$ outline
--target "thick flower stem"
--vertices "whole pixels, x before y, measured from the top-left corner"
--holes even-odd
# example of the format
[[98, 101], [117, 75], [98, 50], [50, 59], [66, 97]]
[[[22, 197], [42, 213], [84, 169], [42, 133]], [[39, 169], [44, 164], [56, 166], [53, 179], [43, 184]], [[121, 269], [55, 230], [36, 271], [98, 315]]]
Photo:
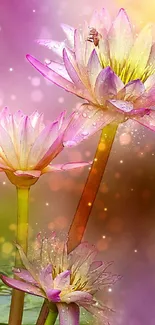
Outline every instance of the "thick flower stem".
[[[20, 245], [21, 245], [25, 252], [26, 254], [27, 252], [28, 240], [28, 214], [29, 192], [29, 188], [17, 188], [17, 199], [18, 203], [17, 222], [17, 227], [16, 242]], [[12, 296], [10, 311], [9, 321], [9, 325], [21, 325], [22, 321], [23, 310], [24, 302], [24, 293], [18, 290], [13, 289]], [[15, 262], [15, 267], [19, 267], [22, 265], [18, 251], [16, 251]]]
[[52, 310], [50, 307], [50, 310], [48, 314], [47, 318], [45, 322], [45, 325], [54, 325], [57, 317], [58, 311], [57, 313], [57, 308], [53, 303], [52, 308]]
[[[111, 124], [104, 128], [101, 135], [95, 156], [93, 164], [90, 171], [80, 200], [69, 232], [68, 247], [68, 252], [72, 251], [81, 241], [89, 218], [90, 213], [98, 191], [106, 166], [118, 126], [117, 124]], [[45, 302], [44, 302], [36, 325], [44, 325], [46, 318], [48, 314], [48, 307]]]
[[[49, 312], [49, 308], [47, 302], [47, 300], [45, 300], [42, 306], [38, 319], [36, 325], [41, 325], [46, 324], [45, 322], [48, 316]], [[52, 324], [56, 323], [55, 322], [58, 314], [57, 308], [54, 304], [50, 304], [50, 313], [53, 313], [53, 320], [55, 315], [55, 321], [54, 320]]]
[[113, 142], [114, 140], [118, 125], [116, 124], [110, 124], [103, 129], [102, 132], [97, 149], [94, 159], [93, 164], [90, 171], [79, 203], [69, 231], [68, 246], [68, 252], [70, 252], [79, 245], [83, 237], [87, 224], [94, 202], [99, 189], [100, 185], [107, 163]]

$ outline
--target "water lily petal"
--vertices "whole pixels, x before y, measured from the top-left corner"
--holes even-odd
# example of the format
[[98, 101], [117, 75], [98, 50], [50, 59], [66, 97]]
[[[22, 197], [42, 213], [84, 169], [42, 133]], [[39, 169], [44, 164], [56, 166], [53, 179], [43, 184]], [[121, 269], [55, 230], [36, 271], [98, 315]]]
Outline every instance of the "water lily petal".
[[139, 34], [135, 42], [128, 58], [128, 67], [129, 65], [128, 73], [127, 77], [126, 82], [132, 78], [133, 80], [138, 78], [141, 79], [149, 58], [152, 45], [152, 26], [150, 25], [146, 25]]
[[111, 108], [116, 108], [119, 112], [119, 109], [121, 113], [121, 111], [127, 113], [131, 111], [132, 111], [134, 106], [133, 106], [132, 102], [125, 101], [121, 100], [108, 100], [108, 102], [107, 106]]
[[54, 83], [55, 84], [61, 87], [67, 91], [77, 95], [78, 96], [89, 100], [93, 100], [92, 99], [87, 89], [84, 90], [78, 89], [76, 87], [73, 83], [68, 80], [67, 80], [57, 73], [49, 68], [48, 66], [42, 63], [33, 57], [29, 55], [26, 56], [28, 60], [43, 76]]
[[30, 263], [28, 259], [21, 246], [17, 244], [16, 245], [16, 246], [19, 252], [22, 262], [25, 267], [36, 281], [37, 281], [37, 276], [34, 268], [32, 264], [33, 263]]
[[32, 284], [35, 284], [36, 286], [37, 283], [35, 279], [34, 279], [30, 273], [30, 272], [25, 269], [20, 269], [14, 268], [13, 271], [13, 273], [21, 279]]
[[110, 55], [112, 63], [112, 67], [114, 71], [118, 74], [120, 73], [126, 59], [132, 46], [133, 42], [133, 35], [130, 22], [128, 17], [127, 14], [124, 9], [120, 9], [120, 10], [110, 29], [108, 36], [110, 48]]
[[138, 79], [133, 81], [132, 81], [127, 84], [123, 89], [121, 89], [117, 96], [118, 99], [125, 100], [133, 102], [134, 101], [139, 97], [145, 92], [145, 88], [143, 83]]
[[97, 132], [105, 126], [111, 123], [116, 121], [116, 123], [119, 122], [120, 118], [122, 118], [121, 114], [114, 112], [114, 113], [107, 110], [102, 109], [95, 106], [85, 104], [81, 106], [73, 117], [72, 121], [70, 123], [68, 128], [65, 133], [64, 137], [63, 142], [65, 146], [74, 146], [86, 139]]
[[[3, 160], [4, 159], [0, 157], [0, 166], [1, 170], [5, 171], [6, 170], [12, 170], [12, 168], [7, 165], [7, 163]], [[1, 152], [0, 154], [1, 156]]]
[[141, 117], [134, 117], [134, 120], [146, 127], [153, 131], [155, 131], [155, 111], [149, 111], [151, 112]]
[[72, 49], [73, 47], [74, 49], [74, 35], [75, 29], [73, 27], [66, 24], [61, 24], [61, 26], [63, 30], [66, 35]]
[[147, 78], [147, 79], [144, 84], [145, 89], [147, 92], [153, 88], [155, 87], [155, 74], [151, 75]]
[[54, 165], [49, 165], [45, 168], [43, 169], [42, 173], [44, 173], [56, 171], [65, 171], [77, 168], [81, 168], [87, 166], [88, 166], [92, 163], [90, 162], [75, 162], [71, 163], [60, 164]]
[[55, 288], [60, 290], [64, 290], [69, 287], [70, 283], [70, 279], [71, 271], [69, 270], [67, 270], [63, 272], [59, 274], [58, 274], [54, 280], [54, 286]]
[[[63, 63], [59, 63], [52, 61], [48, 64], [47, 65], [48, 67], [55, 72], [61, 76], [65, 79], [71, 82], [72, 82], [71, 78], [69, 76], [64, 64]], [[62, 50], [62, 54], [63, 56], [63, 52]]]
[[68, 303], [69, 304], [73, 302], [79, 303], [80, 302], [91, 302], [93, 299], [92, 295], [90, 293], [82, 291], [79, 291], [77, 290], [61, 296], [61, 301], [64, 302]]
[[61, 57], [62, 57], [62, 53], [65, 46], [66, 46], [65, 42], [53, 41], [55, 40], [49, 39], [38, 39], [37, 42], [38, 43], [41, 45], [45, 46], [50, 49], [54, 51], [52, 52], [54, 52]]
[[80, 30], [76, 29], [74, 35], [74, 45], [76, 61], [77, 61], [79, 68], [82, 71], [80, 72], [84, 72], [85, 70], [85, 54], [86, 44], [86, 40], [84, 36], [83, 30]]
[[46, 289], [46, 294], [49, 301], [56, 302], [60, 302], [61, 300], [60, 301], [60, 296], [61, 290], [53, 289], [48, 289], [47, 291]]
[[18, 158], [16, 153], [15, 150], [14, 146], [10, 137], [7, 131], [0, 125], [0, 144], [1, 150], [0, 155], [6, 162], [8, 166], [14, 169], [18, 168], [19, 164]]
[[[144, 93], [142, 96], [141, 96], [136, 100], [135, 100], [134, 104], [135, 108], [140, 110], [141, 109], [145, 110], [146, 108], [146, 112], [147, 114], [147, 109], [154, 109], [155, 107], [155, 85], [153, 85], [153, 86], [149, 88], [149, 85], [148, 88]], [[142, 115], [144, 115], [143, 113]]]
[[78, 74], [74, 67], [76, 65], [74, 64], [75, 65], [71, 64], [74, 62], [72, 57], [72, 60], [70, 55], [70, 60], [68, 55], [66, 49], [64, 49], [63, 52], [63, 58], [66, 69], [70, 77], [77, 88], [82, 89], [83, 89], [84, 91], [85, 87]]
[[102, 62], [102, 67], [104, 68], [108, 66], [110, 66], [110, 52], [109, 43], [107, 37], [107, 35], [103, 35], [103, 36], [104, 37], [100, 38], [98, 48], [97, 50], [98, 56], [99, 57], [101, 62]]
[[50, 288], [53, 287], [52, 269], [52, 265], [50, 264], [49, 263], [46, 267], [42, 268], [39, 274], [39, 278], [42, 285], [45, 291], [50, 287]]
[[60, 325], [67, 325], [71, 324], [74, 325], [78, 325], [79, 323], [79, 319], [80, 315], [79, 308], [76, 304], [72, 303], [68, 305], [64, 303], [60, 303], [56, 304], [58, 309], [59, 315], [59, 319]]
[[[89, 266], [94, 260], [97, 254], [97, 250], [94, 245], [88, 244], [87, 242], [83, 242], [77, 246], [69, 255], [68, 257], [71, 265], [72, 265], [73, 270], [75, 273], [75, 270], [79, 270], [79, 269], [86, 261], [88, 269], [89, 267]], [[81, 250], [84, 253], [82, 254], [81, 255]]]
[[124, 87], [124, 85], [120, 78], [112, 71], [110, 67], [107, 67], [101, 71], [97, 78], [95, 86], [95, 94], [98, 100], [99, 104], [104, 105], [106, 100], [109, 98], [112, 98], [116, 96], [118, 91]]
[[15, 289], [17, 289], [21, 291], [23, 291], [30, 294], [42, 297], [46, 297], [43, 292], [43, 291], [38, 288], [37, 287], [25, 282], [21, 281], [11, 278], [7, 277], [8, 276], [1, 275], [1, 278], [4, 283], [9, 286]]
[[102, 267], [102, 261], [96, 261], [92, 262], [92, 264], [90, 266], [89, 271], [91, 272], [95, 270], [95, 272], [97, 268], [98, 269], [101, 265]]
[[94, 88], [97, 76], [98, 76], [102, 69], [97, 53], [95, 49], [92, 52], [88, 62], [87, 69], [89, 79], [91, 84], [92, 90], [94, 90]]
[[48, 151], [49, 149], [56, 139], [58, 135], [58, 121], [51, 123], [43, 129], [41, 133], [39, 135], [31, 148], [29, 155], [28, 161], [28, 165], [31, 166], [36, 167], [40, 161]]
[[94, 11], [94, 13], [90, 21], [90, 27], [95, 28], [99, 33], [103, 34], [105, 31], [106, 30], [108, 32], [110, 28], [111, 24], [111, 18], [109, 12], [104, 8], [103, 8], [99, 11]]
[[149, 58], [146, 69], [145, 74], [147, 73], [149, 75], [153, 73], [155, 73], [155, 42], [152, 46]]
[[96, 305], [95, 305], [87, 303], [88, 304], [81, 302], [80, 305], [94, 316], [98, 322], [98, 324], [103, 325], [110, 325], [109, 320], [109, 318], [107, 314], [108, 314], [108, 308], [104, 307], [98, 307], [97, 303]]
[[41, 171], [37, 170], [30, 170], [24, 171], [20, 170], [16, 170], [14, 173], [14, 175], [21, 177], [26, 177], [39, 178], [41, 175]]

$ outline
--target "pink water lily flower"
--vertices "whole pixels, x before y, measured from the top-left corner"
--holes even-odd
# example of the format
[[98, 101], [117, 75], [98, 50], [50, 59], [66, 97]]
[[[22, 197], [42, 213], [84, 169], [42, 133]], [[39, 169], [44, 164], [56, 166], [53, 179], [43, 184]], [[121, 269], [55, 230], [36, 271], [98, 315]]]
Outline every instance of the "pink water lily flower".
[[67, 254], [67, 244], [66, 240], [62, 240], [53, 233], [51, 237], [41, 239], [39, 235], [37, 246], [32, 253], [31, 251], [31, 261], [29, 261], [21, 247], [17, 245], [25, 269], [15, 269], [14, 273], [19, 279], [15, 279], [2, 275], [1, 278], [5, 284], [13, 288], [15, 288], [33, 295], [43, 297], [49, 301], [55, 303], [58, 309], [60, 324], [63, 325], [79, 325], [79, 306], [84, 308], [95, 316], [99, 323], [105, 325], [109, 324], [108, 319], [106, 315], [108, 308], [99, 303], [95, 298], [95, 294], [100, 290], [102, 290], [107, 286], [114, 284], [118, 277], [108, 272], [107, 267], [112, 263], [106, 263], [96, 260], [97, 251], [95, 247], [85, 242], [82, 243], [69, 254]]
[[[148, 25], [143, 28], [137, 36], [124, 9], [120, 9], [116, 17], [112, 22], [108, 12], [104, 8], [99, 12], [95, 12], [90, 22], [77, 29], [71, 27], [66, 25], [61, 25], [67, 37], [68, 41], [62, 42], [56, 42], [52, 40], [39, 40], [38, 42], [57, 52], [61, 58], [61, 62], [54, 62], [52, 61], [48, 64], [43, 64], [33, 57], [27, 54], [27, 58], [32, 65], [45, 77], [54, 83], [68, 91], [86, 100], [89, 105], [84, 105], [79, 113], [80, 117], [84, 116], [88, 118], [85, 127], [85, 138], [107, 124], [116, 121], [117, 123], [125, 121], [130, 118], [155, 131], [155, 46], [152, 35], [152, 26]], [[92, 126], [94, 122], [94, 129], [89, 130], [88, 124]]]
[[[11, 114], [7, 107], [0, 112], [0, 171], [4, 171], [12, 183], [19, 187], [28, 187], [36, 182], [41, 175], [47, 172], [58, 170], [66, 170], [87, 165], [88, 163], [81, 162], [55, 165], [51, 164], [51, 161], [63, 150], [64, 146], [63, 142], [65, 136], [66, 142], [66, 146], [70, 144], [74, 132], [73, 128], [71, 133], [69, 132], [70, 124], [74, 114], [65, 119], [65, 112], [62, 112], [59, 116], [57, 120], [45, 126], [43, 122], [43, 114], [35, 112], [28, 116], [24, 115], [22, 111], [18, 111], [14, 114]], [[68, 130], [69, 134], [67, 137], [65, 134]], [[78, 134], [78, 130], [76, 130]]]

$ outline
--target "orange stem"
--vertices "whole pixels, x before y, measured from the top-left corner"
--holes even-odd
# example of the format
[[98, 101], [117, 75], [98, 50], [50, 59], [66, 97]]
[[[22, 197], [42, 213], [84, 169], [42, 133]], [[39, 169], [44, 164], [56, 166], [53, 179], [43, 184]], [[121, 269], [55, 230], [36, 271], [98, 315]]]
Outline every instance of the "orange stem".
[[98, 192], [107, 163], [118, 126], [117, 124], [110, 124], [103, 129], [102, 132], [97, 149], [94, 159], [94, 161], [88, 176], [85, 186], [74, 217], [69, 231], [68, 246], [68, 252], [70, 252], [79, 245], [83, 237], [89, 218], [96, 196]]

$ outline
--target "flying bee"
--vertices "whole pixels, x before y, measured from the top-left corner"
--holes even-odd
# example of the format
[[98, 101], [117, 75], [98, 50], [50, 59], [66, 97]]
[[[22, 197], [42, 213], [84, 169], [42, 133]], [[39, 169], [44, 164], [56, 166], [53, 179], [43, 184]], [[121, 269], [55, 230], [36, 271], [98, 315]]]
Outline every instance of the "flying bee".
[[87, 41], [93, 42], [95, 46], [98, 46], [99, 45], [99, 41], [101, 36], [95, 28], [91, 27], [90, 30], [89, 35], [87, 39]]

